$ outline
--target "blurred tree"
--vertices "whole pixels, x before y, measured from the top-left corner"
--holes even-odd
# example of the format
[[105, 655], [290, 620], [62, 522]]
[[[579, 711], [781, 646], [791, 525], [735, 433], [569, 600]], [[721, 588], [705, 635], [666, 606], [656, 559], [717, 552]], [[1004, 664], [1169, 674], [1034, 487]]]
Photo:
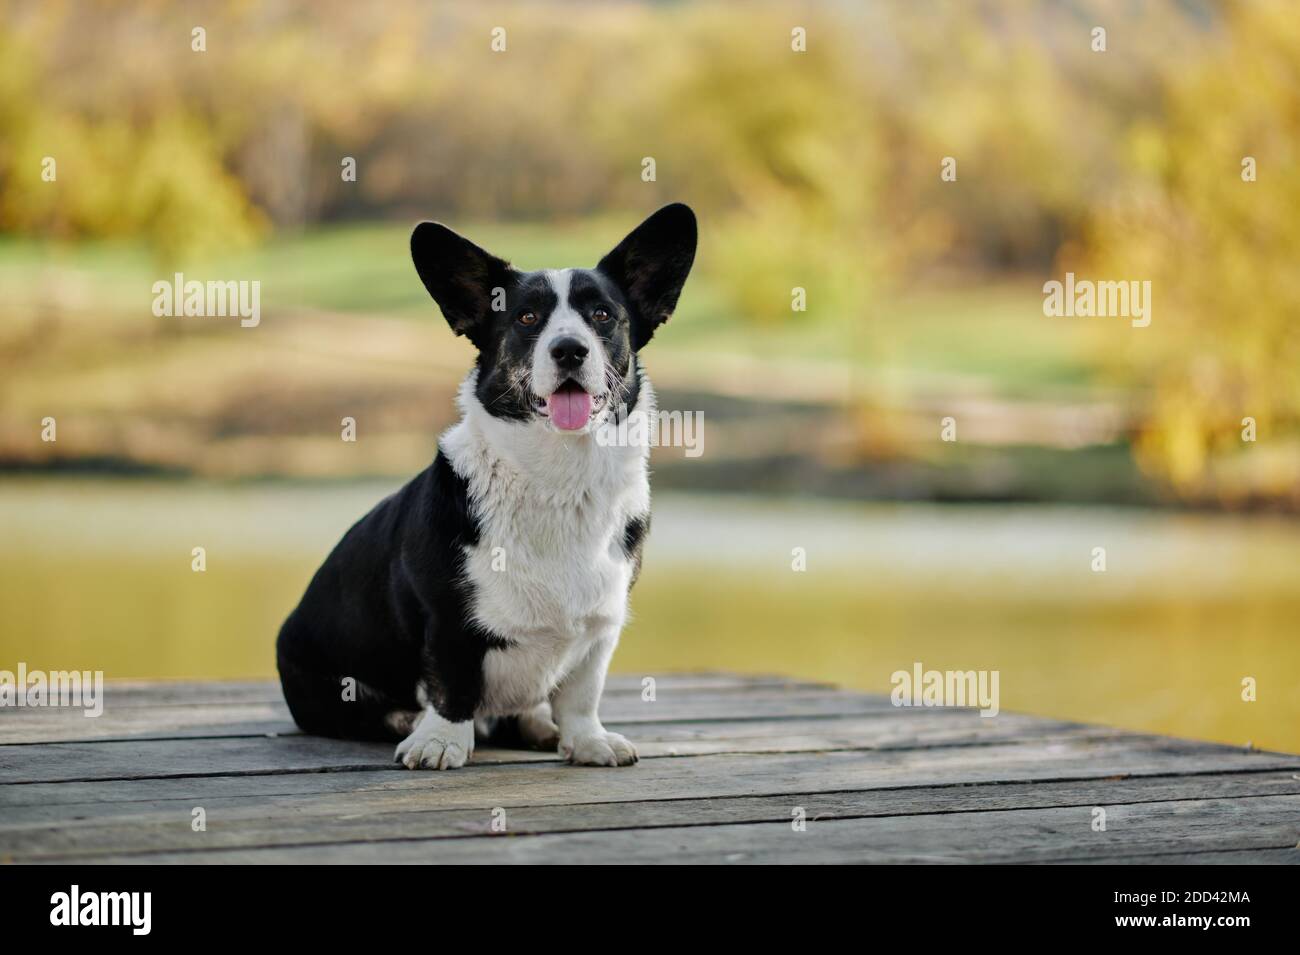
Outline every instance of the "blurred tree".
[[[23, 41], [7, 30], [0, 30], [0, 199], [0, 230], [62, 238], [91, 236], [143, 238], [168, 263], [198, 251], [236, 247], [252, 241], [260, 231], [261, 216], [248, 201], [242, 183], [223, 166], [221, 150], [210, 125], [175, 102], [134, 111], [129, 101], [111, 112], [65, 102], [66, 92], [53, 65], [59, 58], [57, 44], [42, 46], [30, 35]], [[42, 176], [44, 157], [55, 159], [56, 179], [47, 182]]]
[[[1104, 277], [1152, 279], [1158, 310], [1153, 327], [1115, 339], [1097, 362], [1136, 390], [1137, 452], [1146, 470], [1188, 496], [1295, 495], [1299, 409], [1294, 254], [1297, 240], [1300, 28], [1286, 0], [1264, 0], [1222, 8], [1206, 0], [965, 3], [830, 3], [793, 12], [787, 4], [433, 4], [394, 0], [381, 13], [341, 0], [266, 6], [219, 0], [199, 6], [9, 2], [0, 25], [0, 231], [51, 238], [128, 237], [143, 241], [168, 265], [249, 243], [270, 232], [344, 218], [567, 219], [640, 212], [670, 200], [690, 201], [707, 221], [699, 260], [728, 315], [758, 323], [838, 323], [887, 343], [890, 330], [869, 320], [889, 286], [921, 284], [939, 268], [1009, 274], [1086, 263]], [[1267, 440], [1243, 450], [1238, 428], [1250, 414]], [[1091, 49], [1091, 27], [1108, 23], [1108, 51]], [[1257, 157], [1259, 181], [1241, 181], [1240, 160]], [[208, 30], [205, 53], [189, 46], [196, 19]], [[357, 182], [340, 180], [341, 157], [357, 159]], [[57, 183], [41, 180], [43, 157], [58, 160]], [[807, 288], [807, 312], [791, 310], [792, 288]], [[493, 51], [490, 33], [507, 24], [507, 50]], [[806, 30], [806, 52], [791, 49], [792, 26]], [[943, 158], [954, 159], [957, 182], [940, 179]], [[654, 183], [640, 178], [645, 156], [658, 164]]]
[[[1116, 278], [1151, 279], [1156, 312], [1151, 326], [1128, 335], [1106, 357], [1117, 373], [1144, 386], [1135, 448], [1140, 463], [1179, 493], [1192, 498], [1238, 501], [1256, 496], [1300, 501], [1300, 274], [1297, 270], [1300, 230], [1300, 26], [1292, 4], [1277, 2], [1233, 6], [1226, 33], [1206, 58], [1164, 76], [1165, 108], [1160, 120], [1138, 124], [1128, 141], [1134, 184], [1105, 206], [1088, 228], [1088, 260], [1097, 273]], [[1261, 440], [1253, 444], [1242, 440], [1242, 418], [1255, 417]], [[1243, 180], [1243, 158], [1256, 159], [1258, 181]]]

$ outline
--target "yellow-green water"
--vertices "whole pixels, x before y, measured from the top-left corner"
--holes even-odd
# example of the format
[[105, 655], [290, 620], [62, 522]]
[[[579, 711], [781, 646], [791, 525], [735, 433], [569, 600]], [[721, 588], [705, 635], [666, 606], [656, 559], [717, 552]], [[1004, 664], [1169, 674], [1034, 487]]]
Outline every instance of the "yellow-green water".
[[[633, 595], [634, 617], [615, 659], [616, 670], [634, 673], [703, 668], [785, 673], [884, 693], [899, 668], [999, 670], [1002, 708], [1300, 753], [1300, 523], [1278, 519], [1068, 508], [800, 503], [658, 495], [643, 576]], [[316, 566], [342, 531], [394, 485], [209, 484], [22, 477], [0, 481], [0, 669], [100, 669], [107, 677], [226, 678], [274, 675], [274, 634]], [[191, 571], [191, 549], [206, 548], [207, 571]], [[1093, 547], [1106, 548], [1106, 573], [1092, 571]], [[793, 548], [806, 552], [807, 570], [791, 570]], [[1256, 681], [1257, 701], [1242, 700], [1242, 680]]]

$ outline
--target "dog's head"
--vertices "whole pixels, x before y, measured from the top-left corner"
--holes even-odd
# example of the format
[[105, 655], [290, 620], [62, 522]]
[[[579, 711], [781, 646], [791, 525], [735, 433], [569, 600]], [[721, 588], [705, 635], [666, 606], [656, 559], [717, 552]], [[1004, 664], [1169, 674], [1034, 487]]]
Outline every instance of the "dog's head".
[[456, 333], [467, 337], [478, 349], [475, 396], [489, 414], [570, 433], [584, 433], [620, 404], [634, 405], [638, 383], [636, 355], [673, 311], [694, 259], [697, 235], [695, 215], [686, 205], [672, 203], [648, 217], [593, 268], [521, 272], [437, 222], [418, 224], [411, 237], [412, 258], [423, 283]]

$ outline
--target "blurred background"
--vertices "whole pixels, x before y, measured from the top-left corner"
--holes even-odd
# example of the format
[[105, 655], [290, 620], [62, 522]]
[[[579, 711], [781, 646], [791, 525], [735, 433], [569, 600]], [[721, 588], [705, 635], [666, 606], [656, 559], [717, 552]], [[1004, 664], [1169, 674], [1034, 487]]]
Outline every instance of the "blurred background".
[[[1300, 20], [1290, 2], [580, 3], [333, 3], [10, 2], [0, 10], [0, 668], [103, 669], [108, 677], [271, 677], [275, 630], [336, 538], [377, 500], [429, 463], [471, 356], [426, 297], [406, 251], [413, 222], [436, 217], [523, 268], [591, 265], [648, 212], [669, 201], [688, 201], [701, 217], [701, 248], [678, 313], [642, 356], [667, 408], [704, 412], [704, 455], [655, 450], [655, 525], [615, 669], [637, 673], [700, 668], [789, 673], [884, 692], [895, 669], [999, 669], [1003, 708], [1300, 752], [1300, 272]], [[1043, 283], [1072, 271], [1080, 278], [1151, 281], [1153, 321], [1043, 316]], [[178, 272], [188, 279], [261, 282], [261, 323], [153, 316], [153, 284]], [[342, 417], [356, 418], [358, 441], [340, 441]], [[193, 547], [207, 549], [207, 571], [191, 572]], [[956, 158], [957, 181], [940, 180], [942, 158]], [[1107, 572], [1093, 572], [1093, 547], [1106, 548]], [[1257, 160], [1257, 182], [1242, 181], [1245, 156]], [[793, 28], [806, 30], [807, 52], [791, 50]], [[1243, 679], [1257, 681], [1258, 701], [1242, 701]], [[45, 417], [57, 420], [57, 441], [41, 440]], [[807, 571], [792, 571], [793, 548], [805, 548]]]

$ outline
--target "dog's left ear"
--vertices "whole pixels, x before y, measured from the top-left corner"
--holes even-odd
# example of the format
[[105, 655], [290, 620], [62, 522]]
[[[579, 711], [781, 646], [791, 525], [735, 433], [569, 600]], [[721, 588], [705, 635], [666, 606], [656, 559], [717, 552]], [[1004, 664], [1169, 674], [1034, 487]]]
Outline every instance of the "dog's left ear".
[[675, 203], [663, 207], [645, 220], [600, 261], [596, 269], [617, 283], [628, 298], [633, 312], [631, 325], [633, 347], [638, 350], [650, 340], [658, 326], [671, 316], [694, 260], [697, 241], [697, 223], [693, 211], [685, 204]]

